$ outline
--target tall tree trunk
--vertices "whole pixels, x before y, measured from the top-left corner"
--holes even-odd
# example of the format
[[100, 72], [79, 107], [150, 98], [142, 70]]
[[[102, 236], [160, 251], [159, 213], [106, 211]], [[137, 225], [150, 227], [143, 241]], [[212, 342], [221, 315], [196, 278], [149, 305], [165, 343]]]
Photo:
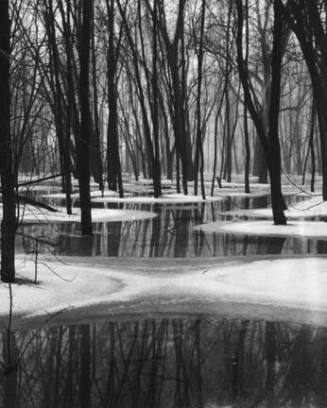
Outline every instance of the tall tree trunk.
[[114, 0], [106, 0], [108, 16], [108, 20], [109, 40], [107, 57], [108, 95], [109, 117], [107, 135], [107, 150], [108, 172], [108, 188], [114, 191], [119, 191], [119, 196], [123, 198], [123, 191], [121, 169], [121, 164], [119, 148], [118, 133], [117, 95], [116, 73], [117, 67], [117, 51], [114, 42], [114, 27], [115, 21]]
[[91, 149], [91, 171], [95, 181], [99, 184], [99, 190], [102, 191], [104, 190], [103, 174], [103, 161], [101, 149], [100, 132], [99, 118], [98, 103], [98, 95], [97, 72], [97, 67], [96, 46], [95, 39], [96, 35], [95, 30], [95, 22], [93, 18], [92, 25], [92, 38], [91, 45], [92, 53], [92, 76], [93, 98], [93, 130], [91, 133], [92, 138]]
[[0, 160], [1, 182], [3, 209], [1, 228], [1, 280], [5, 282], [14, 282], [15, 278], [15, 246], [16, 216], [15, 212], [16, 204], [15, 188], [16, 180], [13, 168], [12, 157], [12, 146], [10, 126], [10, 75], [9, 71], [10, 61], [10, 31], [9, 4], [9, 0], [0, 0], [0, 102], [0, 143], [1, 147], [0, 152]]
[[238, 25], [237, 30], [237, 62], [239, 73], [243, 88], [245, 101], [247, 105], [261, 142], [268, 168], [270, 179], [272, 208], [274, 225], [282, 225], [286, 224], [286, 218], [284, 212], [286, 207], [281, 188], [281, 162], [278, 126], [280, 95], [281, 65], [283, 53], [283, 22], [281, 10], [279, 3], [274, 2], [274, 13], [273, 44], [271, 58], [271, 83], [267, 85], [270, 87], [269, 109], [267, 119], [269, 125], [267, 134], [265, 122], [256, 107], [251, 92], [251, 87], [248, 69], [243, 57], [243, 28], [244, 12], [242, 0], [237, 0], [237, 21]]
[[203, 47], [204, 28], [205, 18], [205, 0], [203, 0], [201, 7], [201, 26], [199, 46], [198, 55], [198, 78], [197, 103], [197, 108], [196, 110], [197, 114], [196, 121], [197, 119], [196, 144], [196, 150], [194, 164], [195, 169], [194, 170], [194, 191], [196, 196], [198, 192], [198, 179], [199, 165], [200, 167], [201, 189], [202, 198], [205, 199], [204, 177], [203, 173], [204, 169], [204, 163], [203, 140], [202, 129], [201, 106], [202, 82], [203, 72], [202, 74], [204, 52]]
[[[50, 57], [50, 78], [54, 102], [53, 101], [54, 109], [55, 123], [58, 142], [63, 183], [63, 187], [66, 197], [66, 208], [68, 214], [72, 214], [72, 207], [71, 192], [72, 188], [71, 183], [70, 131], [71, 112], [70, 95], [68, 95], [68, 100], [69, 98], [67, 113], [65, 113], [64, 98], [60, 78], [60, 61], [58, 47], [56, 39], [56, 32], [54, 8], [52, 0], [49, 0], [46, 11], [47, 11], [45, 21], [47, 34], [49, 39]], [[69, 40], [71, 33], [69, 31], [65, 31], [65, 40], [66, 52], [70, 52], [70, 47]], [[63, 21], [65, 21], [64, 8], [61, 0], [59, 6]], [[71, 61], [68, 55], [67, 62], [67, 75], [69, 74]], [[67, 18], [69, 18], [69, 10], [67, 13]], [[66, 129], [64, 129], [64, 124], [66, 121]], [[64, 26], [69, 30], [68, 25]]]
[[151, 113], [152, 113], [153, 132], [154, 146], [153, 173], [154, 197], [158, 197], [161, 196], [161, 167], [160, 160], [159, 137], [159, 123], [158, 102], [159, 104], [158, 95], [158, 77], [157, 73], [158, 67], [158, 39], [157, 16], [157, 0], [153, 0], [153, 16], [152, 20], [153, 28], [153, 45], [152, 76], [152, 97], [153, 97]]
[[91, 23], [93, 3], [93, 0], [82, 0], [82, 25], [80, 51], [80, 70], [79, 87], [81, 106], [81, 116], [80, 137], [76, 141], [76, 151], [77, 171], [80, 194], [81, 216], [81, 230], [83, 235], [92, 235], [91, 203], [90, 192], [90, 111], [89, 76], [90, 46]]
[[327, 77], [326, 73], [327, 65], [327, 54], [326, 43], [327, 37], [325, 16], [327, 9], [327, 2], [313, 2], [309, 0], [295, 1], [297, 0], [288, 1], [285, 3], [280, 0], [274, 0], [278, 5], [286, 17], [289, 24], [297, 37], [310, 75], [318, 120], [320, 137], [320, 142], [322, 181], [322, 186], [323, 200], [327, 200], [327, 119], [326, 115], [327, 93]]
[[284, 214], [286, 207], [283, 195], [282, 196], [281, 175], [281, 158], [279, 136], [279, 128], [280, 93], [281, 75], [282, 53], [283, 19], [282, 12], [278, 2], [274, 2], [274, 16], [273, 39], [273, 45], [271, 61], [271, 69], [272, 73], [271, 86], [271, 93], [269, 111], [269, 122], [268, 141], [270, 154], [267, 158], [268, 170], [270, 175], [271, 187], [271, 197], [274, 223], [278, 225], [286, 224], [286, 218]]

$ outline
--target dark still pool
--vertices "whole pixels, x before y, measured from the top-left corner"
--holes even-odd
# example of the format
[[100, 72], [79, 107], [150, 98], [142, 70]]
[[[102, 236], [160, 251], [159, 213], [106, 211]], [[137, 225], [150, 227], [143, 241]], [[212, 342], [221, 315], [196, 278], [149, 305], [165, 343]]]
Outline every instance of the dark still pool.
[[23, 407], [108, 407], [113, 408], [160, 407], [164, 408], [199, 407], [207, 408], [234, 407], [325, 407], [327, 403], [327, 328], [261, 321], [218, 319], [174, 319], [127, 321], [110, 321], [58, 327], [26, 332], [4, 333], [2, 337], [1, 364], [1, 391], [4, 408]]

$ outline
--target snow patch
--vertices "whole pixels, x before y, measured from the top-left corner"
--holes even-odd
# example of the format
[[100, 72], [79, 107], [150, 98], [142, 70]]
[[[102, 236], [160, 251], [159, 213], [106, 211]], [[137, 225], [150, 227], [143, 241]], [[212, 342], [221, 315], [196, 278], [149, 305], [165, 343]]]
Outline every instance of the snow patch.
[[167, 204], [190, 203], [199, 203], [217, 201], [221, 201], [223, 197], [215, 197], [207, 196], [204, 201], [201, 196], [190, 195], [178, 194], [171, 194], [164, 194], [160, 197], [156, 198], [152, 196], [141, 196], [121, 198], [117, 197], [103, 197], [97, 198], [92, 201], [97, 202], [103, 202], [126, 203], [153, 204]]
[[[285, 212], [286, 218], [297, 219], [301, 219], [317, 217], [327, 217], [327, 201], [323, 201], [321, 194], [314, 196], [307, 200], [304, 200], [288, 206], [288, 208]], [[244, 216], [262, 218], [272, 218], [272, 208], [257, 208], [255, 209], [249, 209], [234, 211], [227, 211], [220, 214], [224, 215], [229, 215]]]
[[294, 221], [290, 222], [286, 225], [275, 225], [270, 221], [251, 221], [241, 222], [215, 222], [196, 226], [195, 229], [203, 231], [207, 233], [227, 233], [247, 235], [272, 236], [288, 237], [313, 238], [324, 240], [327, 240], [327, 223], [318, 221]]
[[[263, 259], [247, 261], [241, 260], [207, 263], [204, 259], [202, 267], [193, 265], [190, 260], [176, 260], [176, 265], [170, 267], [168, 273], [164, 259], [154, 260], [147, 266], [135, 260], [128, 266], [123, 262], [120, 268], [117, 259], [112, 267], [110, 259], [100, 258], [85, 259], [65, 257], [63, 262], [42, 260], [38, 265], [38, 285], [33, 284], [35, 264], [31, 261], [17, 260], [17, 275], [23, 283], [12, 284], [13, 318], [13, 325], [17, 327], [27, 325], [32, 321], [42, 323], [46, 321], [59, 322], [80, 320], [81, 316], [90, 317], [128, 315], [177, 314], [201, 314], [220, 315], [221, 313], [255, 319], [259, 318], [310, 323], [317, 323], [327, 325], [327, 257]], [[1, 284], [0, 289], [0, 321], [6, 325], [10, 303], [9, 284]]]
[[[59, 212], [51, 212], [44, 209], [34, 207], [30, 205], [26, 205], [24, 206], [20, 206], [19, 217], [23, 224], [32, 223], [79, 223], [81, 220], [81, 212], [80, 208], [73, 208], [73, 215], [68, 215], [62, 207], [57, 208]], [[130, 210], [120, 209], [110, 209], [92, 208], [92, 223], [101, 222], [106, 222], [131, 221], [147, 219], [156, 217], [157, 214], [147, 211]], [[0, 220], [2, 217], [2, 208], [0, 205]]]

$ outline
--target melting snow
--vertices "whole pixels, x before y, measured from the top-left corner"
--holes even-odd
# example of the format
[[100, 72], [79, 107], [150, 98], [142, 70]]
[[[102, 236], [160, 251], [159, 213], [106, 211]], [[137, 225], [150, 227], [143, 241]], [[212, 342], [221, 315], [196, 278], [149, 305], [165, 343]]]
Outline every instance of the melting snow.
[[290, 236], [306, 238], [317, 238], [327, 240], [327, 223], [318, 221], [292, 221], [285, 225], [275, 225], [270, 221], [247, 221], [243, 222], [237, 221], [239, 222], [216, 222], [199, 225], [195, 229], [210, 233], [221, 232], [237, 234], [268, 236]]
[[[284, 320], [327, 325], [327, 257], [311, 257], [247, 260], [241, 258], [225, 261], [209, 259], [194, 263], [190, 260], [177, 259], [170, 263], [162, 259], [149, 260], [147, 264], [142, 261], [132, 260], [128, 263], [125, 258], [119, 267], [119, 260], [113, 261], [109, 258], [95, 258], [91, 259], [62, 257], [60, 261], [43, 261], [38, 264], [38, 284], [28, 283], [12, 285], [13, 303], [13, 326], [20, 327], [42, 324], [46, 321], [54, 324], [94, 317], [148, 316], [168, 314], [195, 315], [203, 314], [216, 315], [224, 314], [243, 318]], [[9, 308], [9, 284], [0, 284], [0, 321], [6, 326]], [[34, 262], [20, 259], [17, 263], [17, 276], [31, 282], [34, 278]]]
[[[43, 209], [28, 205], [24, 206], [20, 206], [19, 217], [22, 223], [53, 223], [57, 222], [61, 223], [80, 222], [81, 217], [79, 208], [73, 208], [73, 214], [69, 215], [66, 213], [64, 208], [57, 208], [59, 212], [51, 212]], [[119, 209], [110, 209], [92, 208], [92, 222], [107, 222], [130, 221], [153, 218], [157, 216], [157, 214], [147, 211], [143, 211]], [[2, 218], [2, 208], [0, 205], [0, 218]]]
[[159, 204], [166, 204], [189, 203], [200, 203], [208, 201], [218, 201], [222, 200], [222, 197], [215, 197], [207, 196], [205, 201], [201, 196], [178, 194], [179, 193], [173, 194], [164, 194], [158, 198], [154, 198], [153, 196], [141, 196], [121, 198], [117, 197], [104, 197], [96, 198], [92, 201], [97, 202], [110, 202], [129, 203], [152, 204], [158, 203]]

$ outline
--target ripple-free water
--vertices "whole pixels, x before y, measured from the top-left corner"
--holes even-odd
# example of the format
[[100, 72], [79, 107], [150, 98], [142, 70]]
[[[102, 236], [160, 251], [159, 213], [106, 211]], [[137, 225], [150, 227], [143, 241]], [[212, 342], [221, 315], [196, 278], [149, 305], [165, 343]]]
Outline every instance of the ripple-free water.
[[[186, 319], [141, 320], [128, 322], [112, 321], [41, 329], [37, 331], [13, 333], [8, 340], [8, 334], [3, 335], [1, 358], [6, 369], [0, 387], [6, 407], [11, 407], [14, 402], [20, 407], [166, 407], [201, 407], [205, 408], [238, 407], [327, 407], [327, 328], [274, 322], [221, 319], [214, 320], [204, 317], [198, 320]], [[291, 238], [260, 237], [222, 233], [210, 234], [194, 230], [194, 225], [224, 219], [220, 215], [221, 211], [233, 210], [268, 205], [268, 200], [264, 198], [250, 200], [229, 198], [221, 202], [196, 205], [119, 205], [115, 208], [150, 210], [158, 214], [157, 218], [130, 222], [96, 223], [94, 237], [80, 237], [78, 224], [24, 225], [17, 239], [18, 252], [33, 253], [36, 244], [31, 236], [44, 238], [39, 243], [39, 251], [44, 254], [86, 256], [133, 257], [184, 257], [247, 256], [271, 254], [315, 254], [327, 252], [326, 241]]]
[[[164, 408], [201, 407], [205, 408], [232, 407], [325, 407], [327, 403], [326, 383], [327, 377], [327, 328], [259, 321], [218, 319], [176, 319], [144, 320], [126, 322], [112, 321], [60, 327], [12, 334], [10, 339], [11, 364], [0, 386], [0, 390], [7, 404], [4, 408], [18, 406], [25, 407], [92, 407], [133, 408], [137, 407]], [[8, 366], [8, 338], [4, 336], [2, 355], [2, 364]]]
[[[203, 223], [220, 220], [238, 220], [237, 209], [259, 207], [270, 205], [266, 196], [252, 199], [236, 198], [227, 198], [221, 202], [217, 202], [201, 204], [148, 205], [144, 204], [111, 204], [109, 208], [122, 208], [146, 211], [152, 211], [158, 214], [157, 218], [127, 222], [111, 222], [94, 224], [94, 237], [81, 237], [80, 232], [80, 227], [78, 223], [66, 223], [35, 225], [26, 225], [22, 227], [22, 234], [17, 237], [18, 250], [22, 252], [33, 252], [36, 243], [30, 236], [44, 238], [39, 242], [39, 251], [58, 255], [132, 257], [204, 257], [227, 256], [244, 256], [280, 254], [290, 255], [297, 254], [321, 254], [327, 252], [327, 242], [311, 239], [276, 237], [264, 237], [221, 233], [207, 234], [201, 231], [195, 231], [194, 226]], [[219, 214], [233, 210], [235, 215], [224, 216]]]

